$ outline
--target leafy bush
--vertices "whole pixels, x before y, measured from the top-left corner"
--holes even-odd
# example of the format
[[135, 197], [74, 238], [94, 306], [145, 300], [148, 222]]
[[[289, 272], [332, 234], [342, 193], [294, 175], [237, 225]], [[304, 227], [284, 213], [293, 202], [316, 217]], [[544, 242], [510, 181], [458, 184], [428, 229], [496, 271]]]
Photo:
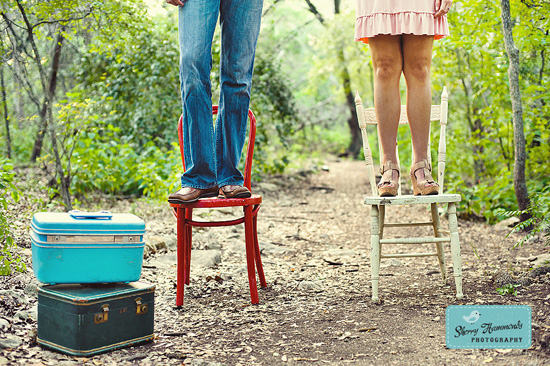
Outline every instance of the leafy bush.
[[0, 166], [3, 166], [0, 170], [0, 206], [3, 208], [0, 211], [0, 245], [2, 245], [0, 253], [0, 275], [7, 275], [11, 274], [13, 270], [20, 271], [25, 271], [26, 267], [20, 256], [12, 253], [12, 250], [15, 245], [10, 223], [10, 217], [8, 213], [8, 206], [11, 201], [18, 201], [19, 197], [19, 192], [13, 183], [13, 165], [7, 159], [0, 159]]
[[76, 172], [71, 187], [74, 195], [85, 195], [89, 192], [99, 191], [110, 194], [139, 196], [144, 195], [155, 198], [164, 198], [178, 180], [176, 173], [181, 172], [181, 163], [179, 159], [179, 149], [176, 145], [170, 150], [158, 148], [152, 141], [142, 147], [116, 138], [114, 134], [116, 128], [109, 124], [106, 128], [101, 130], [101, 135], [95, 127], [83, 134], [79, 140], [73, 156], [72, 164]]
[[133, 24], [109, 37], [96, 39], [84, 51], [80, 63], [74, 65], [78, 89], [85, 93], [87, 97], [96, 101], [96, 113], [102, 116], [102, 123], [118, 127], [114, 132], [117, 138], [126, 138], [134, 143], [142, 146], [153, 140], [158, 146], [169, 147], [173, 139], [177, 118], [181, 112], [181, 106], [179, 90], [177, 35], [177, 25], [167, 20], [156, 22], [147, 19], [142, 12], [136, 12]]
[[517, 296], [517, 289], [515, 289], [521, 285], [507, 284], [503, 286], [496, 289], [496, 292], [501, 295], [503, 296], [509, 294], [515, 296]]
[[294, 97], [289, 87], [290, 83], [282, 72], [280, 65], [273, 59], [264, 57], [260, 54], [256, 55], [254, 77], [252, 87], [251, 107], [257, 118], [257, 130], [253, 168], [257, 171], [270, 174], [283, 172], [288, 163], [287, 152], [291, 145], [298, 113], [296, 109]]
[[526, 228], [531, 228], [515, 245], [514, 247], [521, 246], [536, 235], [540, 233], [544, 238], [545, 245], [550, 245], [550, 186], [548, 186], [542, 191], [531, 195], [531, 203], [527, 210], [521, 211], [505, 211], [501, 212], [501, 215], [506, 217], [517, 216], [527, 212], [531, 213], [531, 218], [525, 221], [519, 223], [513, 228], [511, 232], [523, 232]]
[[[68, 94], [71, 100], [63, 100], [58, 104], [59, 136], [63, 136], [63, 165], [70, 177], [70, 192], [78, 198], [85, 196], [92, 192], [100, 192], [113, 195], [163, 197], [171, 190], [171, 186], [178, 181], [175, 174], [181, 171], [181, 164], [179, 158], [179, 148], [174, 145], [168, 147], [158, 146], [152, 141], [141, 143], [121, 133], [121, 128], [110, 123], [109, 113], [98, 107], [99, 102], [86, 97], [86, 93], [77, 90]], [[51, 164], [52, 156], [48, 155], [43, 158], [44, 163]]]
[[[129, 162], [114, 162], [114, 170], [122, 171], [116, 164], [131, 165], [135, 171], [135, 161], [144, 151], [151, 152], [151, 141], [162, 151], [168, 150], [177, 139], [176, 122], [181, 113], [180, 86], [177, 68], [179, 57], [176, 23], [167, 18], [160, 17], [154, 19], [154, 26], [150, 25], [151, 20], [140, 22], [125, 30], [118, 33], [111, 39], [97, 40], [88, 47], [75, 71], [80, 92], [95, 101], [95, 113], [101, 116], [101, 121], [92, 124], [98, 127], [109, 126], [112, 136], [117, 143], [128, 142], [135, 149], [136, 157], [129, 151], [125, 151], [118, 157]], [[258, 122], [256, 139], [255, 168], [263, 172], [281, 172], [286, 165], [283, 152], [279, 149], [277, 158], [273, 159], [273, 146], [286, 148], [292, 133], [297, 113], [289, 81], [285, 78], [276, 59], [263, 57], [259, 51], [255, 63], [251, 108], [255, 113]], [[219, 32], [217, 30], [213, 44], [213, 61], [211, 75], [213, 100], [216, 105], [219, 92]], [[126, 178], [113, 176], [101, 190], [117, 184], [112, 181]], [[101, 162], [112, 153], [108, 151], [98, 156]], [[130, 191], [136, 188], [128, 187]]]
[[463, 215], [470, 218], [482, 218], [490, 224], [494, 224], [501, 220], [501, 212], [512, 210], [517, 208], [517, 204], [511, 176], [504, 174], [490, 181], [488, 179], [475, 185], [469, 186], [466, 182], [452, 178], [448, 179], [447, 191], [455, 192], [461, 194], [462, 199], [457, 210]]

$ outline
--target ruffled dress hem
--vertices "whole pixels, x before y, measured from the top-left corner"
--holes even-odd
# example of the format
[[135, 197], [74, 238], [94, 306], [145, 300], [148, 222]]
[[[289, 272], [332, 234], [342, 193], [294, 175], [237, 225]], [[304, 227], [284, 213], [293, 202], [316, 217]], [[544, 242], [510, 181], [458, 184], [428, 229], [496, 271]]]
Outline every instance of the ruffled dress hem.
[[403, 34], [424, 35], [434, 36], [434, 39], [440, 39], [450, 35], [449, 29], [446, 15], [435, 18], [433, 13], [415, 12], [402, 12], [398, 13], [377, 13], [370, 15], [357, 17], [355, 28], [355, 41], [360, 41], [368, 44], [368, 39], [377, 35], [399, 35]]

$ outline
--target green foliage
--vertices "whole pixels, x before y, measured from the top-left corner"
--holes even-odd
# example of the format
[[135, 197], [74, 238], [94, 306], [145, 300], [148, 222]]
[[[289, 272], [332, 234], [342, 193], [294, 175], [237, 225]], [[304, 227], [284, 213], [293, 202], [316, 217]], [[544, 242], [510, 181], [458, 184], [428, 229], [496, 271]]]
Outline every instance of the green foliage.
[[0, 243], [1, 247], [0, 254], [0, 275], [9, 275], [14, 270], [22, 272], [26, 270], [26, 267], [20, 256], [12, 253], [15, 244], [10, 220], [11, 218], [8, 212], [8, 206], [10, 202], [16, 202], [19, 198], [19, 190], [13, 185], [13, 166], [10, 161], [4, 159], [0, 159], [0, 164], [1, 168], [0, 173]]
[[517, 289], [515, 289], [521, 285], [507, 284], [503, 286], [496, 289], [496, 292], [501, 295], [503, 296], [508, 295], [517, 296]]
[[261, 135], [268, 135], [265, 131], [269, 126], [273, 126], [281, 142], [285, 143], [289, 136], [293, 135], [294, 129], [294, 124], [297, 118], [297, 113], [294, 99], [291, 91], [288, 86], [289, 82], [281, 70], [281, 66], [272, 60], [258, 55], [255, 61], [255, 67], [254, 71], [256, 76], [253, 81], [253, 86], [251, 106], [258, 114], [264, 116], [265, 120], [262, 120], [259, 131]]
[[179, 148], [173, 145], [171, 149], [161, 149], [152, 142], [148, 142], [143, 146], [122, 141], [115, 135], [120, 131], [110, 123], [101, 128], [93, 126], [79, 136], [72, 163], [76, 172], [71, 187], [74, 194], [85, 195], [89, 192], [102, 192], [115, 195], [148, 196], [162, 199], [173, 187], [176, 173], [181, 170], [181, 163], [179, 159]]
[[351, 92], [358, 89], [367, 105], [372, 98], [369, 59], [367, 48], [361, 44], [353, 42], [354, 7], [342, 6], [341, 14], [334, 14], [334, 3], [324, 1], [313, 4], [322, 15], [317, 17], [301, 5], [290, 2], [276, 2], [274, 8], [269, 7], [269, 15], [264, 17], [260, 43], [267, 43], [268, 47], [259, 48], [258, 54], [266, 54], [270, 57], [280, 60], [281, 70], [289, 76], [291, 89], [296, 99], [297, 118], [294, 136], [289, 140], [294, 144], [290, 148], [294, 161], [307, 161], [312, 155], [333, 154], [337, 155], [345, 152], [349, 146], [351, 138], [347, 122], [351, 116], [346, 102], [343, 84], [342, 72], [346, 67], [350, 74]]
[[490, 180], [488, 179], [482, 183], [475, 185], [469, 185], [462, 181], [449, 179], [447, 187], [449, 191], [456, 192], [462, 195], [463, 200], [460, 212], [466, 217], [475, 218], [484, 218], [488, 223], [493, 224], [499, 221], [500, 213], [505, 210], [511, 210], [517, 207], [512, 178], [510, 174], [498, 176]]
[[177, 118], [181, 112], [181, 104], [179, 100], [179, 78], [177, 70], [179, 52], [175, 46], [177, 42], [177, 30], [176, 25], [167, 21], [151, 23], [143, 12], [136, 12], [132, 21], [126, 29], [118, 31], [110, 36], [95, 40], [85, 49], [80, 63], [73, 66], [78, 82], [77, 88], [86, 92], [86, 96], [96, 101], [96, 113], [103, 116], [101, 123], [118, 127], [114, 136], [125, 141], [142, 146], [153, 140], [159, 146], [168, 147], [173, 139]]
[[[449, 191], [461, 193], [463, 197], [458, 211], [470, 217], [481, 217], [493, 224], [501, 218], [500, 212], [518, 210], [513, 186], [514, 140], [511, 103], [508, 86], [508, 59], [504, 49], [499, 1], [480, 2], [471, 0], [458, 1], [448, 16], [451, 27], [451, 36], [435, 43], [433, 63], [433, 85], [448, 85], [450, 98], [449, 106], [447, 184]], [[514, 40], [520, 52], [520, 79], [524, 116], [524, 130], [528, 155], [526, 163], [527, 184], [530, 192], [540, 191], [550, 184], [547, 173], [550, 169], [549, 128], [550, 110], [548, 106], [549, 71], [546, 56], [550, 25], [547, 16], [550, 12], [550, 3], [541, 3], [536, 5], [525, 2], [512, 2], [512, 16], [514, 20]]]
[[[94, 112], [101, 116], [100, 121], [94, 122], [89, 128], [101, 129], [105, 134], [104, 126], [108, 126], [111, 149], [120, 148], [122, 152], [116, 162], [111, 159], [108, 147], [95, 157], [95, 163], [101, 165], [106, 173], [102, 174], [88, 171], [93, 164], [80, 165], [79, 173], [84, 177], [76, 177], [78, 192], [83, 192], [85, 185], [108, 192], [124, 192], [134, 194], [158, 194], [153, 192], [164, 187], [158, 183], [152, 184], [151, 179], [165, 179], [170, 168], [179, 167], [170, 174], [181, 172], [180, 163], [171, 155], [160, 160], [155, 157], [173, 149], [172, 145], [177, 141], [176, 122], [181, 110], [178, 72], [174, 65], [179, 65], [176, 23], [167, 18], [156, 17], [153, 27], [149, 26], [151, 20], [143, 18], [124, 31], [118, 32], [116, 37], [99, 41], [90, 45], [76, 71], [80, 81], [79, 89], [96, 102]], [[259, 51], [256, 61], [251, 106], [258, 119], [254, 167], [256, 171], [271, 172], [281, 172], [287, 164], [284, 157], [273, 149], [284, 145], [293, 132], [296, 115], [293, 96], [279, 64], [271, 58], [264, 58]], [[214, 93], [212, 103], [217, 104], [217, 91], [219, 75], [219, 30], [213, 42], [213, 67], [211, 75]], [[136, 172], [136, 161], [146, 170]], [[171, 159], [169, 164], [165, 163], [165, 159]], [[154, 172], [150, 169], [161, 169]], [[149, 156], [141, 156], [146, 152]]]
[[[54, 110], [64, 169], [71, 173], [71, 191], [80, 197], [100, 191], [116, 195], [164, 197], [178, 181], [181, 170], [175, 125], [181, 110], [179, 93], [176, 7], [167, 6], [165, 14], [154, 16], [147, 14], [147, 4], [141, 1], [92, 0], [84, 4], [76, 1], [3, 1], [0, 9], [11, 16], [18, 15], [17, 4], [23, 4], [35, 28], [37, 44], [46, 72], [51, 65], [51, 49], [56, 36], [61, 30], [68, 41], [63, 50]], [[332, 1], [314, 2], [324, 19], [323, 25], [301, 3], [266, 0], [262, 29], [258, 45], [251, 106], [258, 119], [254, 173], [278, 174], [299, 161], [316, 158], [325, 153], [340, 154], [350, 141], [346, 122], [349, 115], [344, 97], [340, 72], [345, 65], [351, 76], [351, 89], [360, 91], [364, 106], [372, 106], [373, 90], [371, 61], [368, 46], [353, 41], [354, 6], [342, 7], [342, 13], [335, 16]], [[502, 38], [499, 1], [457, 0], [449, 16], [452, 36], [434, 43], [432, 78], [434, 103], [438, 103], [442, 87], [447, 86], [450, 94], [446, 183], [446, 191], [463, 194], [459, 213], [494, 223], [503, 217], [500, 213], [517, 211], [513, 182], [514, 140], [507, 73], [508, 61]], [[521, 1], [512, 3], [514, 38], [521, 57], [520, 79], [524, 114], [524, 131], [528, 153], [526, 173], [529, 192], [541, 192], [532, 197], [534, 218], [530, 223], [540, 232], [547, 230], [548, 204], [546, 198], [550, 183], [550, 85], [548, 55], [550, 40], [550, 2]], [[18, 37], [27, 52], [14, 53], [5, 22], [0, 18], [0, 56], [5, 70], [14, 159], [19, 163], [28, 160], [37, 133], [42, 94], [39, 87], [41, 80], [30, 59], [33, 53], [22, 35]], [[213, 45], [213, 103], [218, 99], [220, 41], [218, 28]], [[402, 166], [410, 166], [410, 131], [399, 129], [399, 147]], [[14, 62], [16, 56], [21, 57], [22, 75], [28, 75], [29, 85], [19, 82]], [[24, 35], [22, 18], [13, 19], [14, 30]], [[4, 128], [0, 132], [0, 149], [5, 150]], [[23, 104], [23, 116], [15, 116], [15, 106]], [[53, 160], [47, 153], [41, 161], [49, 165]], [[437, 139], [438, 131], [432, 127], [432, 137]]]
[[289, 148], [289, 144], [294, 133], [294, 129], [298, 118], [298, 114], [292, 92], [288, 86], [289, 82], [282, 71], [280, 66], [275, 60], [264, 57], [260, 54], [256, 58], [252, 92], [251, 107], [257, 118], [257, 130], [254, 159], [254, 167], [256, 171], [270, 174], [283, 172], [288, 163], [285, 151]]
[[[172, 145], [167, 148], [156, 146], [151, 140], [142, 146], [135, 142], [126, 140], [120, 136], [120, 128], [109, 123], [108, 112], [97, 107], [100, 102], [86, 98], [86, 93], [78, 91], [66, 94], [69, 99], [61, 101], [56, 105], [58, 112], [58, 132], [65, 150], [62, 159], [64, 170], [72, 173], [70, 177], [71, 191], [78, 198], [86, 197], [91, 193], [101, 192], [113, 195], [138, 196], [145, 195], [157, 198], [163, 198], [177, 180], [175, 173], [181, 171], [181, 163], [179, 159], [179, 149]], [[49, 165], [53, 164], [53, 156], [47, 154], [40, 160]]]
[[545, 190], [531, 195], [531, 200], [530, 205], [527, 210], [519, 211], [504, 211], [500, 212], [500, 215], [505, 217], [518, 216], [524, 213], [531, 213], [531, 218], [517, 224], [508, 235], [514, 232], [520, 233], [528, 230], [526, 234], [516, 243], [514, 247], [523, 246], [530, 239], [539, 234], [543, 234], [545, 245], [550, 245], [550, 186], [546, 186]]

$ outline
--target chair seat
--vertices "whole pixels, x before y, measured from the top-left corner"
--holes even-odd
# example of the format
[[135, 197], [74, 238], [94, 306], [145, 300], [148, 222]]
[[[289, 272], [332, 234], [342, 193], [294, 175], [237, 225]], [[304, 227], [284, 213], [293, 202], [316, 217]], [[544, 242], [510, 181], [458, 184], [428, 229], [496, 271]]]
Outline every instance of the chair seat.
[[209, 198], [202, 198], [197, 201], [189, 203], [181, 204], [173, 203], [169, 203], [170, 206], [175, 208], [179, 207], [186, 208], [212, 208], [233, 207], [253, 205], [261, 204], [262, 200], [262, 195], [253, 195], [248, 198], [232, 198], [228, 199], [215, 197]]
[[388, 197], [368, 196], [364, 198], [364, 203], [368, 205], [397, 205], [420, 204], [443, 203], [460, 202], [462, 197], [458, 194], [440, 194], [438, 195], [415, 196], [413, 195], [403, 195], [392, 197]]

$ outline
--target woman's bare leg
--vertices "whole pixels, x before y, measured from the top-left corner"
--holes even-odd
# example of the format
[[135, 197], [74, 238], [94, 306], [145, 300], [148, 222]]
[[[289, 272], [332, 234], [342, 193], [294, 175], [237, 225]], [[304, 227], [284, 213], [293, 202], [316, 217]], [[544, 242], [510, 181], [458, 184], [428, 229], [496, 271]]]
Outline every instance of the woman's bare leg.
[[[405, 77], [407, 88], [407, 113], [411, 132], [413, 148], [413, 164], [421, 161], [427, 159], [429, 135], [431, 106], [431, 90], [430, 69], [432, 56], [433, 40], [433, 36], [402, 35], [403, 64], [403, 72]], [[417, 179], [424, 180], [424, 173], [423, 168], [416, 171]]]
[[[374, 71], [374, 98], [375, 110], [378, 123], [379, 142], [381, 143], [383, 154], [382, 161], [384, 165], [389, 161], [397, 164], [396, 149], [396, 141], [401, 105], [399, 89], [399, 82], [403, 67], [403, 57], [401, 47], [401, 36], [379, 35], [369, 39]], [[390, 170], [385, 173], [389, 176], [381, 178], [384, 181], [392, 180], [397, 181], [398, 177], [398, 173]], [[394, 174], [392, 178], [389, 174]]]

